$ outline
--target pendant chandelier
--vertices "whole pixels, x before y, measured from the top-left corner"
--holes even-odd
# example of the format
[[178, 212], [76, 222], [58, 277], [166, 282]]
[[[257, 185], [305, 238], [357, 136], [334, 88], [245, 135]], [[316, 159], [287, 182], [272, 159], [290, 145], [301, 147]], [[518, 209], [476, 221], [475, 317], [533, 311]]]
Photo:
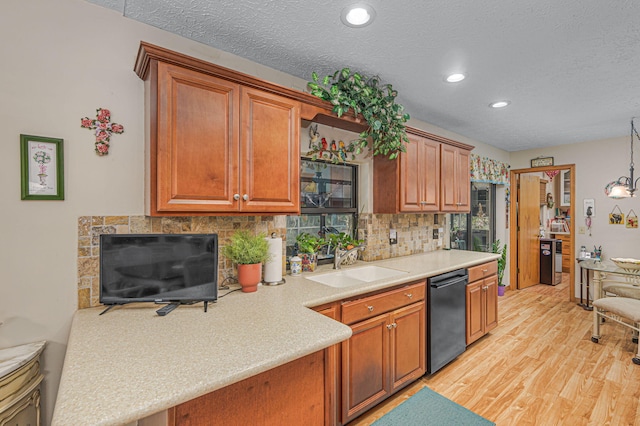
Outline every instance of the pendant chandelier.
[[605, 188], [605, 193], [608, 197], [616, 199], [634, 197], [637, 189], [637, 185], [639, 178], [634, 181], [634, 173], [633, 150], [634, 134], [640, 141], [640, 137], [634, 125], [634, 117], [631, 120], [631, 142], [630, 140], [631, 151], [630, 168], [629, 177], [625, 176], [622, 176], [618, 179], [607, 184]]

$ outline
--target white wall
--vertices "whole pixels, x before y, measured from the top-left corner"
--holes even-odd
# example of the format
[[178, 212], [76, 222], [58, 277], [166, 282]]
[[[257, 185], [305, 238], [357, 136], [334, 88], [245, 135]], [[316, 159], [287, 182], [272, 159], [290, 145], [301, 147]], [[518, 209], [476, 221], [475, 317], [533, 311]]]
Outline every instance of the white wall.
[[[576, 222], [575, 248], [577, 257], [581, 245], [585, 245], [588, 251], [593, 251], [594, 246], [602, 246], [604, 258], [619, 257], [627, 257], [640, 258], [640, 228], [627, 228], [623, 225], [609, 225], [608, 216], [617, 204], [626, 217], [632, 208], [637, 214], [640, 210], [640, 198], [633, 198], [614, 200], [605, 196], [604, 187], [611, 181], [616, 180], [621, 176], [629, 176], [630, 140], [628, 136], [617, 138], [585, 142], [548, 148], [522, 151], [511, 153], [511, 161], [512, 169], [530, 168], [530, 160], [539, 156], [553, 156], [555, 165], [576, 164], [575, 198], [577, 206], [572, 206], [571, 215]], [[583, 207], [583, 199], [595, 199], [595, 215], [592, 219], [591, 236], [587, 230], [582, 234], [578, 229], [585, 226], [585, 213]], [[576, 272], [576, 294], [579, 294], [579, 274]], [[621, 129], [622, 134], [626, 129]]]
[[[582, 244], [592, 251], [594, 245], [602, 246], [604, 258], [619, 257], [631, 257], [640, 258], [640, 228], [633, 229], [620, 225], [608, 225], [608, 215], [617, 204], [626, 216], [632, 208], [637, 214], [640, 209], [640, 201], [639, 197], [616, 200], [606, 197], [604, 190], [605, 185], [623, 175], [629, 176], [630, 147], [629, 136], [624, 137], [565, 145], [548, 148], [515, 152], [511, 154], [512, 169], [530, 168], [530, 159], [540, 156], [553, 156], [555, 165], [576, 164], [576, 207], [572, 206], [572, 215], [576, 221], [576, 236], [575, 247], [577, 252]], [[592, 235], [578, 233], [578, 228], [585, 226], [583, 204], [583, 199], [594, 199], [596, 215], [592, 219]], [[626, 131], [622, 128], [621, 133]]]
[[[43, 393], [44, 425], [49, 423], [55, 400], [72, 317], [77, 305], [77, 218], [84, 215], [144, 215], [143, 202], [144, 127], [143, 84], [133, 70], [139, 42], [143, 40], [297, 89], [304, 88], [304, 81], [222, 52], [125, 18], [112, 11], [81, 0], [4, 0], [0, 7], [0, 55], [2, 62], [0, 85], [0, 195], [3, 228], [0, 241], [0, 348], [47, 339], [44, 357], [45, 384]], [[64, 138], [65, 201], [20, 201], [19, 134]], [[94, 117], [96, 108], [110, 108], [113, 121], [124, 125], [125, 133], [112, 136], [110, 154], [99, 158], [94, 152], [94, 139], [90, 131], [80, 127], [81, 116]]]

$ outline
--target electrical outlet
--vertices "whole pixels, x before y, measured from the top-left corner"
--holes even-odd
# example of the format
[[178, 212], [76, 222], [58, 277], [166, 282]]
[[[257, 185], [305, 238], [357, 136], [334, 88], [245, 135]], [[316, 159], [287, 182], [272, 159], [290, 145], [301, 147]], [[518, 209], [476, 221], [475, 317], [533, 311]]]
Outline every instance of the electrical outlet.
[[585, 234], [586, 232], [586, 228], [584, 226], [580, 226], [578, 229], [578, 233], [581, 234]]
[[390, 229], [389, 240], [390, 245], [397, 244], [397, 233], [395, 229]]

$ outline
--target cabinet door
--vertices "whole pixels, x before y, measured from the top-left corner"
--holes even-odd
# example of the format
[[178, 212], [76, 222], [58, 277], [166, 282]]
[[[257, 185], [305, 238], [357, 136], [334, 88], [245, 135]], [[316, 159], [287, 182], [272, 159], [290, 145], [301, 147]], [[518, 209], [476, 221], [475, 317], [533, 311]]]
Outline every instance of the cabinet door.
[[470, 152], [463, 149], [457, 149], [456, 164], [456, 184], [455, 184], [457, 191], [457, 212], [470, 212], [470, 169], [469, 162]]
[[400, 204], [399, 211], [404, 212], [439, 211], [440, 161], [440, 143], [409, 134], [410, 143], [406, 145], [407, 151], [400, 155]]
[[440, 143], [428, 139], [424, 139], [421, 144], [421, 149], [420, 158], [421, 156], [422, 169], [420, 174], [421, 178], [421, 205], [422, 211], [436, 212], [440, 210], [440, 174], [441, 170], [440, 165]]
[[299, 151], [300, 103], [280, 96], [254, 89], [243, 88], [241, 109], [242, 117], [241, 166], [241, 176], [240, 211], [294, 213], [299, 212], [299, 188], [300, 156]]
[[425, 366], [426, 335], [425, 326], [425, 303], [423, 301], [395, 311], [391, 314], [392, 331], [390, 344], [391, 352], [391, 381], [392, 391], [410, 383], [425, 373]]
[[484, 280], [481, 280], [468, 284], [466, 288], [466, 341], [467, 345], [472, 343], [484, 335], [483, 316], [483, 286]]
[[422, 208], [421, 202], [423, 198], [422, 186], [420, 182], [422, 173], [425, 172], [423, 169], [424, 160], [421, 155], [424, 150], [422, 148], [422, 138], [410, 134], [408, 135], [410, 143], [406, 145], [406, 152], [400, 154], [400, 202], [399, 211], [404, 212], [419, 212]]
[[441, 210], [446, 211], [463, 212], [470, 211], [470, 185], [469, 162], [469, 151], [458, 148], [450, 145], [442, 144], [441, 153], [441, 180], [440, 184]]
[[485, 306], [485, 324], [484, 335], [498, 326], [498, 283], [497, 274], [484, 280]]
[[237, 204], [232, 197], [238, 190], [238, 171], [239, 85], [176, 66], [159, 62], [157, 68], [157, 99], [152, 99], [152, 111], [157, 108], [157, 114], [151, 114], [150, 175], [150, 214], [188, 212], [231, 211], [237, 210]]
[[342, 421], [345, 423], [372, 406], [378, 401], [385, 398], [389, 393], [388, 379], [389, 353], [389, 337], [390, 331], [387, 327], [389, 315], [379, 315], [351, 326], [353, 333], [350, 339], [342, 343]]

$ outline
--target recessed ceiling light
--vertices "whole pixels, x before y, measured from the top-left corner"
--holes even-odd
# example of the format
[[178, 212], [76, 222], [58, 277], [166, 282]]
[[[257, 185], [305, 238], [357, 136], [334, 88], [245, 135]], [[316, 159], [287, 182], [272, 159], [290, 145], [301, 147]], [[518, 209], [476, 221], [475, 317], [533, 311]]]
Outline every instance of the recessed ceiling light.
[[452, 74], [447, 77], [446, 76], [446, 81], [452, 83], [456, 83], [461, 81], [465, 79], [466, 76], [464, 74], [460, 73], [454, 73], [456, 74]]
[[375, 17], [375, 10], [369, 5], [365, 3], [355, 3], [343, 9], [341, 15], [341, 19], [344, 24], [351, 27], [358, 28], [371, 24], [371, 23]]
[[507, 100], [502, 100], [504, 101], [497, 101], [490, 104], [489, 105], [490, 107], [495, 108], [503, 108], [509, 105], [511, 102]]

